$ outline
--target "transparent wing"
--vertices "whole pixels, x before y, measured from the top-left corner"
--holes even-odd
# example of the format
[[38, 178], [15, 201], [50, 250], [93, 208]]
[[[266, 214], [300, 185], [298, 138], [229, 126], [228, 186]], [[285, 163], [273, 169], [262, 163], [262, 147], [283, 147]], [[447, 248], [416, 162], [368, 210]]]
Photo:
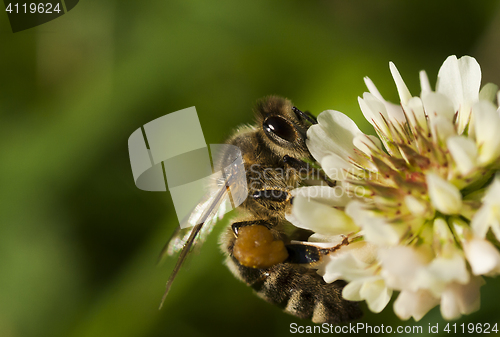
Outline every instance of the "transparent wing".
[[[225, 214], [227, 209], [231, 209], [240, 205], [246, 198], [248, 194], [245, 171], [240, 151], [237, 147], [225, 144], [219, 144], [215, 145], [211, 145], [212, 152], [218, 152], [218, 159], [214, 166], [216, 172], [221, 172], [218, 176], [213, 179], [211, 186], [208, 191], [200, 201], [193, 209], [181, 225], [174, 233], [170, 240], [160, 254], [160, 260], [165, 256], [172, 255], [180, 251], [179, 257], [175, 266], [166, 284], [166, 289], [161, 302], [160, 307], [161, 308], [166, 297], [176, 276], [194, 245], [204, 242], [216, 222]], [[191, 225], [193, 227], [184, 228]]]
[[[208, 217], [194, 239], [193, 246], [201, 244], [204, 242], [212, 230], [218, 220], [222, 219], [228, 207], [229, 200], [223, 196], [219, 205], [216, 205], [216, 196], [218, 195], [217, 191], [211, 193], [207, 193], [203, 198], [191, 212], [188, 218], [187, 218], [182, 221], [191, 225], [191, 228], [184, 224], [176, 228], [176, 229], [161, 251], [158, 262], [161, 262], [166, 256], [173, 256], [183, 249], [188, 241], [190, 236], [202, 214], [203, 210], [208, 209], [213, 209], [213, 215]], [[226, 186], [222, 186], [219, 188], [226, 190]]]
[[[185, 234], [183, 238], [178, 242], [171, 245], [177, 247], [185, 240], [177, 262], [166, 284], [166, 289], [161, 301], [160, 308], [161, 308], [167, 296], [175, 277], [185, 261], [188, 254], [196, 241], [199, 241], [198, 235], [202, 234], [204, 235], [203, 240], [214, 225], [215, 221], [214, 220], [220, 211], [221, 204], [227, 195], [228, 186], [222, 186], [218, 192], [211, 198], [210, 203], [205, 209], [201, 211], [201, 222], [190, 229], [189, 235]], [[208, 226], [205, 227], [210, 228], [202, 233], [202, 229], [206, 224], [207, 222], [209, 222]], [[168, 248], [171, 244], [168, 244], [167, 251], [168, 254]], [[185, 239], [186, 235], [188, 239]]]

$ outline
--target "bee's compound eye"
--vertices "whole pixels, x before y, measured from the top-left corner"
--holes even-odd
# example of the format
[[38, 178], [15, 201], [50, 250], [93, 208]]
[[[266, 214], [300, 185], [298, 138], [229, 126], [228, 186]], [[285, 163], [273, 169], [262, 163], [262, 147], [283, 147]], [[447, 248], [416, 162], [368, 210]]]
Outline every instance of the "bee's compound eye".
[[277, 116], [273, 116], [266, 119], [263, 124], [264, 131], [268, 134], [273, 134], [286, 141], [291, 142], [296, 141], [297, 135], [292, 125], [284, 119]]

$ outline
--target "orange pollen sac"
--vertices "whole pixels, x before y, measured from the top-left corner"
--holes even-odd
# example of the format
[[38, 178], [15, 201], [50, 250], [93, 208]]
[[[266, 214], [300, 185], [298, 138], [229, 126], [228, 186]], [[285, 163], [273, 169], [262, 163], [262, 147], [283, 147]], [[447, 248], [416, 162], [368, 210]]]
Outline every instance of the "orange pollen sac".
[[288, 256], [288, 253], [282, 240], [275, 240], [269, 229], [261, 225], [251, 225], [242, 227], [238, 231], [238, 235], [233, 248], [233, 255], [239, 262], [243, 266], [260, 269], [267, 268], [280, 263], [286, 260]]

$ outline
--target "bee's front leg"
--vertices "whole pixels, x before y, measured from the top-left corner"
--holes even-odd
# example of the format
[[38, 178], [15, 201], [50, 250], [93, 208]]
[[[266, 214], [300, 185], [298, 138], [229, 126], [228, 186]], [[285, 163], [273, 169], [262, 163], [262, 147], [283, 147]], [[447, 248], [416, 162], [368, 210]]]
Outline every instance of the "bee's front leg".
[[307, 120], [310, 123], [314, 125], [314, 124], [318, 124], [317, 118], [310, 112], [308, 111], [302, 111], [297, 108], [298, 107], [293, 106], [292, 109], [296, 115], [299, 119]]

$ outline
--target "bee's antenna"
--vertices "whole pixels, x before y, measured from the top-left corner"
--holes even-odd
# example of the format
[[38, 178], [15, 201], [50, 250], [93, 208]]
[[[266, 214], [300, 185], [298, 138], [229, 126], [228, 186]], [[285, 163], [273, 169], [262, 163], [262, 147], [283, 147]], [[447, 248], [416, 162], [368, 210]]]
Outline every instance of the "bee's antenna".
[[297, 107], [293, 106], [292, 109], [298, 117], [301, 117], [305, 119], [311, 123], [312, 124], [316, 124], [318, 123], [315, 117], [310, 113], [306, 111], [307, 112], [304, 112], [298, 109]]

